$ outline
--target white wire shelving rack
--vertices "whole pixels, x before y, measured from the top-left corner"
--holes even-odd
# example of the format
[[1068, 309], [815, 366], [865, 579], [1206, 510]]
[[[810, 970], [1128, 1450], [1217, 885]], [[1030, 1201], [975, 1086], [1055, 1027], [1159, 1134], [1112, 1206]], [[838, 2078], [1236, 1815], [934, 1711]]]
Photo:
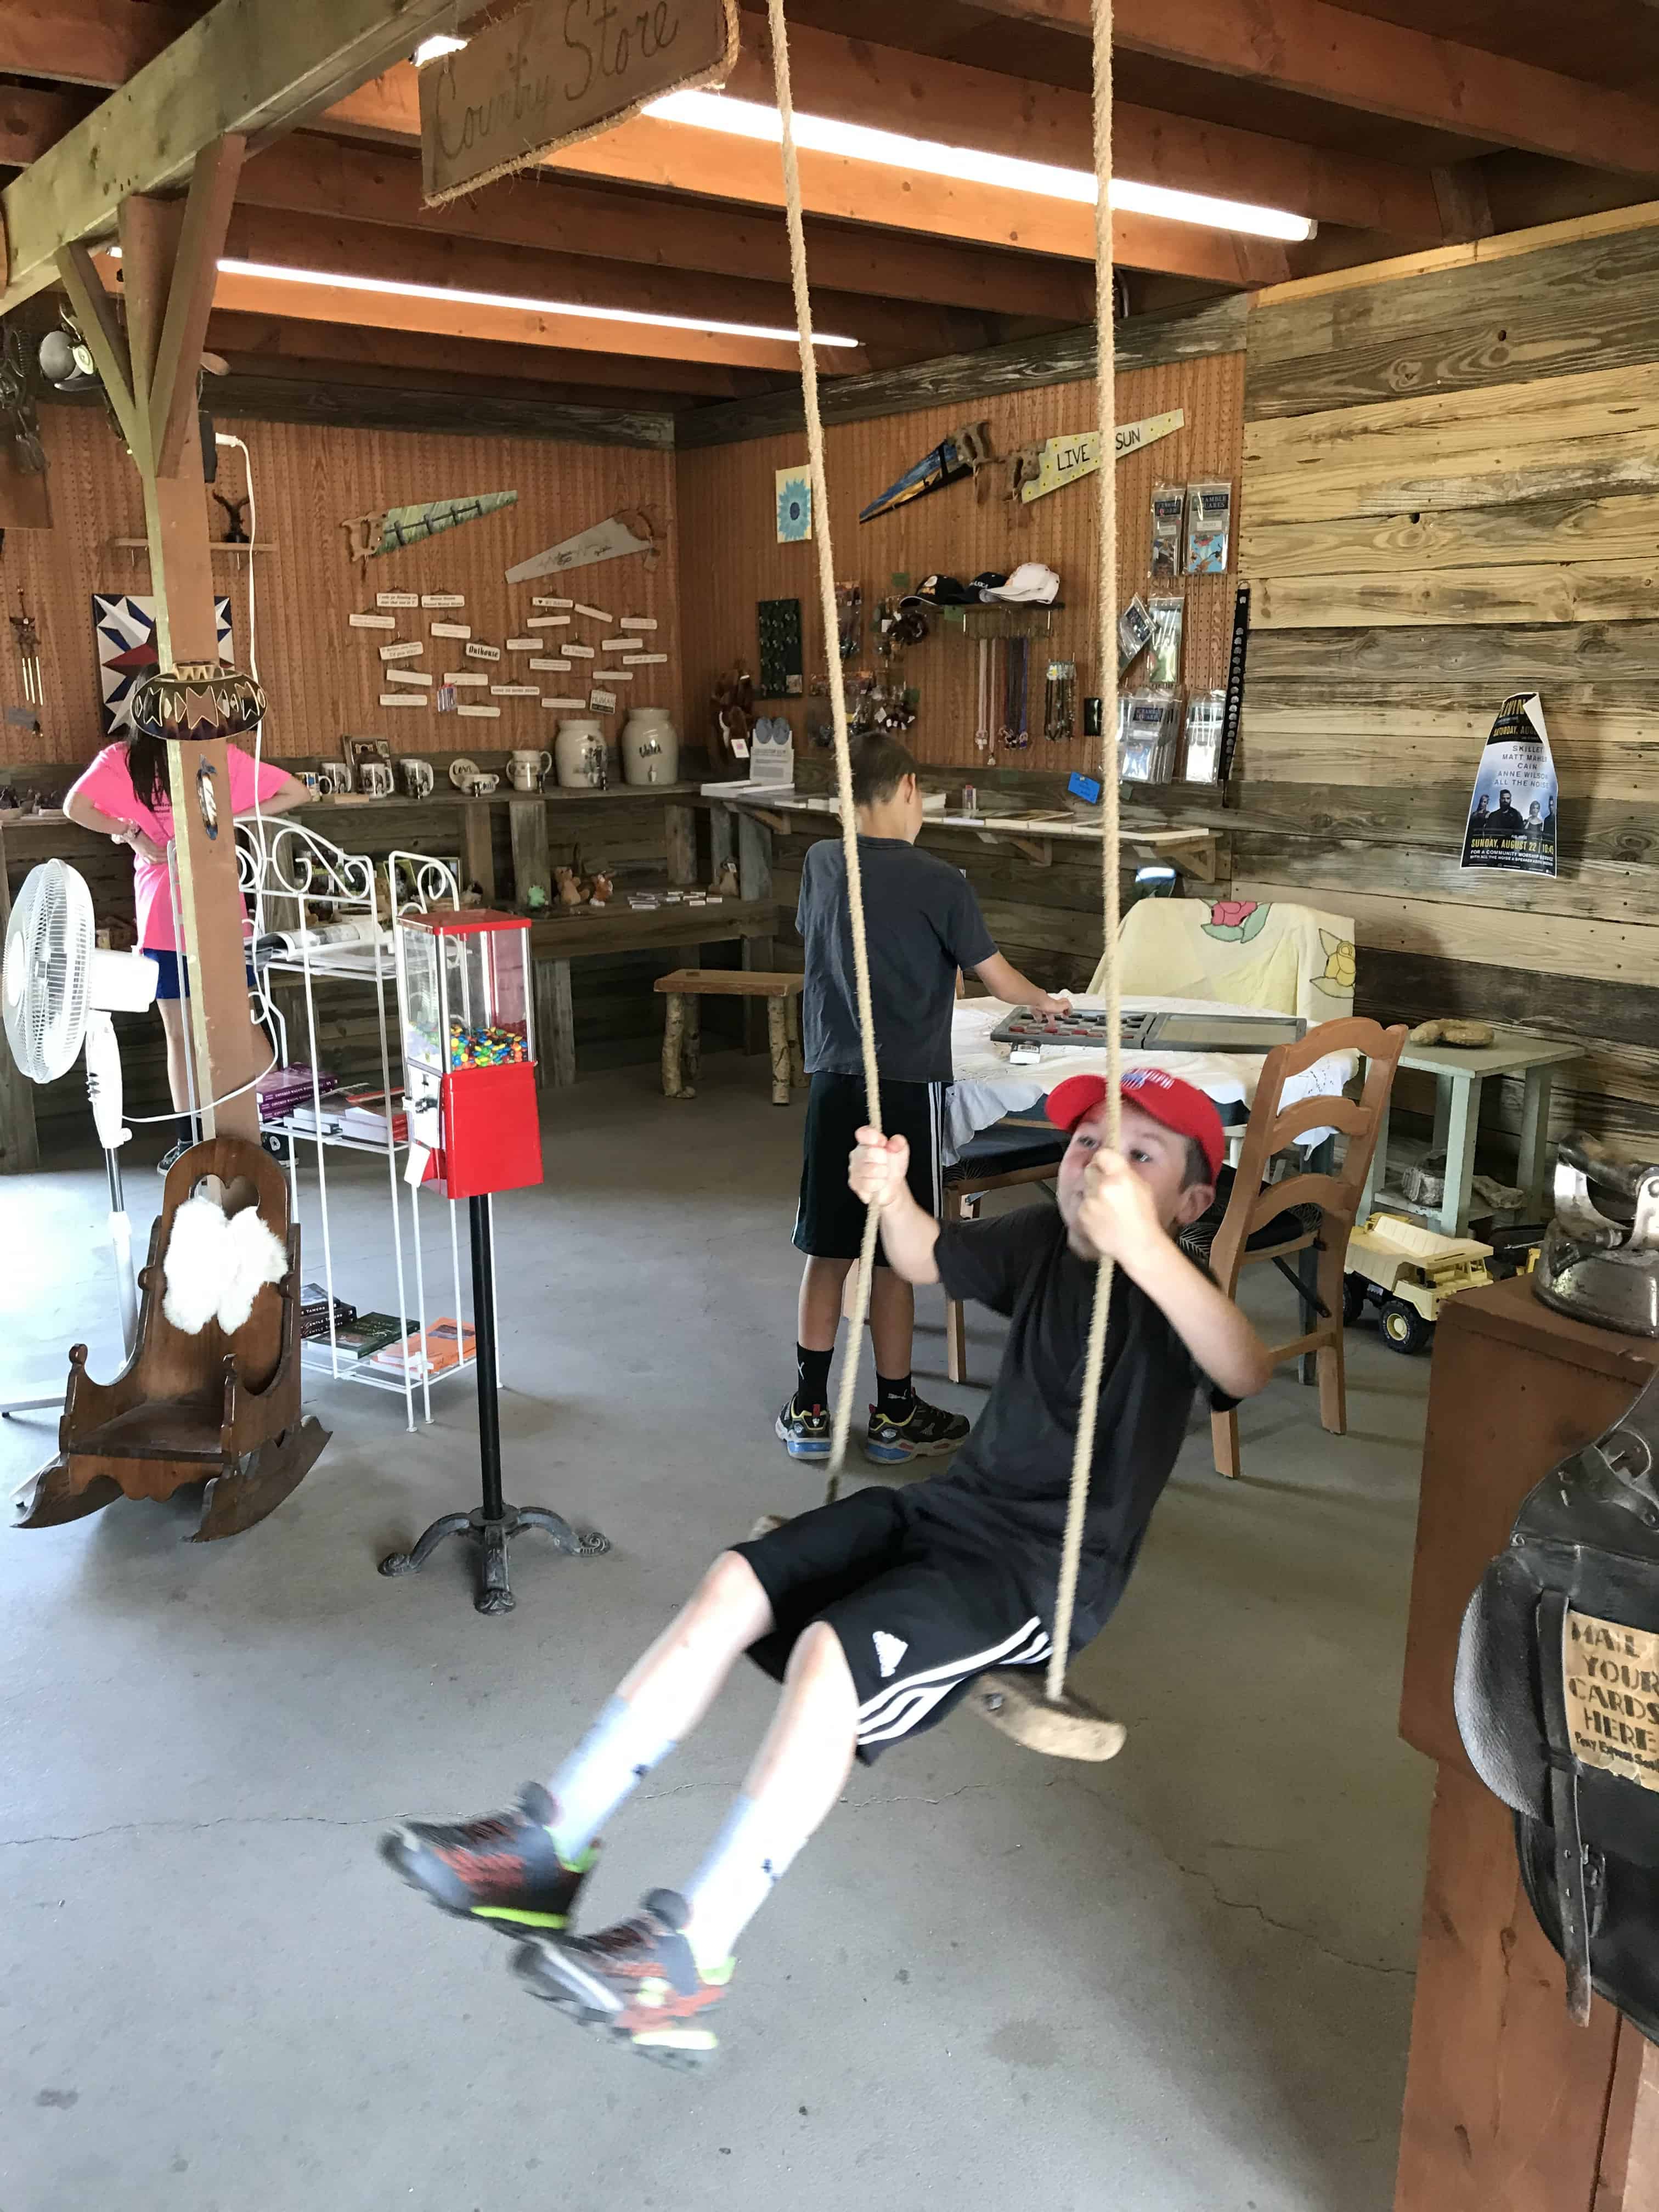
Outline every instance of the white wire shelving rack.
[[[403, 1397], [408, 1429], [432, 1419], [432, 1389], [473, 1369], [475, 1359], [464, 1356], [434, 1376], [426, 1362], [404, 1361], [401, 1370], [377, 1366], [339, 1344], [329, 1170], [329, 1153], [344, 1151], [379, 1156], [386, 1165], [399, 1334], [428, 1343], [428, 1279], [421, 1190], [404, 1181], [407, 1140], [398, 1137], [392, 1101], [403, 1090], [400, 964], [396, 921], [404, 908], [459, 902], [455, 872], [439, 859], [399, 852], [387, 856], [384, 905], [392, 927], [383, 927], [381, 889], [374, 861], [366, 855], [351, 854], [289, 817], [246, 817], [237, 822], [239, 878], [252, 911], [254, 939], [293, 933], [298, 949], [258, 963], [254, 994], [260, 1016], [270, 1022], [283, 1068], [295, 1065], [287, 1020], [273, 999], [270, 978], [295, 976], [302, 990], [306, 1036], [303, 1060], [311, 1073], [310, 1120], [295, 1120], [295, 1110], [262, 1123], [262, 1141], [287, 1164], [295, 1217], [301, 1212], [301, 1160], [314, 1164], [321, 1245], [321, 1276], [328, 1303], [328, 1334], [301, 1343], [302, 1366], [317, 1378], [355, 1383]], [[381, 1140], [328, 1129], [320, 1075], [325, 1050], [319, 1034], [316, 986], [321, 981], [359, 983], [373, 994], [386, 1131]], [[456, 1203], [428, 1194], [447, 1215], [449, 1314], [466, 1324]], [[359, 944], [313, 945], [309, 933], [332, 922], [368, 922], [371, 933]], [[302, 1246], [302, 1267], [315, 1280], [316, 1263]], [[435, 1279], [447, 1272], [441, 1256]]]

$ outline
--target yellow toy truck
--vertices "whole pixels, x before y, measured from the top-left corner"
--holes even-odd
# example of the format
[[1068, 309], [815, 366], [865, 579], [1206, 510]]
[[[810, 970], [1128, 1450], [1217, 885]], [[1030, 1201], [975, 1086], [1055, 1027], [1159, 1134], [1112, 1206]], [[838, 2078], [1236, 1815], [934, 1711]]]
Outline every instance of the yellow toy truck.
[[1394, 1213], [1375, 1212], [1350, 1233], [1346, 1261], [1343, 1319], [1351, 1324], [1360, 1317], [1368, 1302], [1377, 1304], [1382, 1341], [1402, 1356], [1420, 1352], [1431, 1344], [1434, 1325], [1445, 1302], [1459, 1291], [1487, 1285], [1493, 1279], [1486, 1264], [1493, 1248], [1472, 1238], [1451, 1238]]

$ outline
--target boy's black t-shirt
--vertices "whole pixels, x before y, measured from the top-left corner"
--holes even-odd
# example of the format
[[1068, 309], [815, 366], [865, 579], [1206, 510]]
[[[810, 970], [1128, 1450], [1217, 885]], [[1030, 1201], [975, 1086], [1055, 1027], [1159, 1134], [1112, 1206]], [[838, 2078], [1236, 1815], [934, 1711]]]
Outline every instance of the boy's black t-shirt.
[[[997, 952], [970, 887], [957, 868], [902, 840], [860, 836], [858, 841], [879, 1071], [886, 1080], [920, 1083], [949, 1082], [952, 1078], [951, 1025], [957, 969], [972, 969]], [[838, 841], [825, 838], [810, 848], [803, 866], [796, 922], [805, 948], [802, 1018], [805, 1067], [808, 1073], [858, 1074], [862, 1068], [844, 854]]]
[[[935, 1249], [940, 1278], [949, 1297], [979, 1302], [1012, 1321], [1000, 1370], [985, 1409], [949, 1469], [905, 1492], [913, 1512], [949, 1542], [994, 1549], [1016, 1565], [1043, 1618], [1052, 1620], [1097, 1268], [1072, 1253], [1059, 1212], [1045, 1205], [1022, 1207], [984, 1223], [945, 1224]], [[1218, 1410], [1234, 1402], [1208, 1382], [1161, 1309], [1119, 1268], [1115, 1277], [1078, 1593], [1074, 1642], [1088, 1641], [1104, 1625], [1130, 1573], [1151, 1514], [1179, 1455], [1196, 1389], [1203, 1386]]]

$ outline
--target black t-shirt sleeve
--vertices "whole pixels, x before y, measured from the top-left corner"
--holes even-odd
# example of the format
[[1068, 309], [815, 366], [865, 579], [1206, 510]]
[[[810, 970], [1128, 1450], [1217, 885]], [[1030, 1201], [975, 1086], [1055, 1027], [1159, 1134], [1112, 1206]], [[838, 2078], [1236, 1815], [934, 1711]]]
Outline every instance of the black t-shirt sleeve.
[[975, 894], [967, 879], [952, 868], [946, 870], [948, 879], [939, 924], [940, 936], [946, 951], [959, 969], [969, 971], [996, 954], [998, 948], [983, 919]]
[[943, 1224], [935, 1249], [935, 1261], [948, 1298], [977, 1303], [1005, 1316], [1011, 1315], [1019, 1290], [1054, 1238], [1056, 1217], [1047, 1206], [1025, 1206], [983, 1223], [950, 1222]]

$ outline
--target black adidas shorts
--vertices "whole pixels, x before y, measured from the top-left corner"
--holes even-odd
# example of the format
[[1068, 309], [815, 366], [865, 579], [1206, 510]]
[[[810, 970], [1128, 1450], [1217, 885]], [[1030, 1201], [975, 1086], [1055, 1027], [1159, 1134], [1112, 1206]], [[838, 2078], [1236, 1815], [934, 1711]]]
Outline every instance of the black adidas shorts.
[[[806, 1254], [822, 1258], [857, 1260], [860, 1248], [866, 1210], [848, 1188], [848, 1171], [858, 1131], [868, 1120], [863, 1077], [821, 1073], [811, 1075], [804, 1133], [802, 1178], [793, 1243]], [[944, 1085], [884, 1081], [880, 1086], [883, 1127], [887, 1133], [904, 1136], [909, 1146], [908, 1187], [919, 1204], [937, 1219], [944, 1207], [941, 1159]], [[876, 1249], [877, 1265], [886, 1265], [878, 1240]]]
[[745, 1559], [768, 1594], [776, 1626], [749, 1650], [751, 1660], [781, 1681], [796, 1639], [808, 1625], [821, 1620], [835, 1630], [845, 1652], [859, 1699], [858, 1758], [870, 1764], [888, 1744], [923, 1731], [945, 1717], [981, 1674], [994, 1668], [1046, 1662], [1050, 1649], [1048, 1630], [1005, 1560], [974, 1548], [954, 1549], [915, 1514], [904, 1492], [875, 1486], [792, 1520], [776, 1532], [732, 1547]]

